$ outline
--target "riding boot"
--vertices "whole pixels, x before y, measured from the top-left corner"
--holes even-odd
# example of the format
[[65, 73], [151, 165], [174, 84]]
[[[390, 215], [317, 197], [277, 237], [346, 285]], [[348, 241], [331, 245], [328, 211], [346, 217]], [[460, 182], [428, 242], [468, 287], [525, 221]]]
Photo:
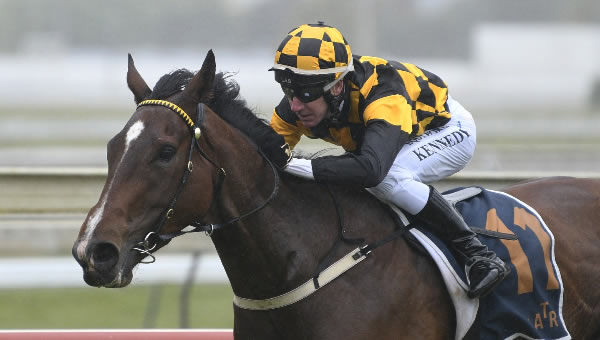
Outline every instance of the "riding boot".
[[482, 244], [457, 211], [436, 189], [430, 186], [430, 192], [428, 200], [425, 206], [415, 217], [451, 247], [459, 256], [464, 263], [469, 285], [469, 290], [466, 294], [471, 298], [485, 296], [503, 280], [510, 272], [510, 268], [492, 251]]

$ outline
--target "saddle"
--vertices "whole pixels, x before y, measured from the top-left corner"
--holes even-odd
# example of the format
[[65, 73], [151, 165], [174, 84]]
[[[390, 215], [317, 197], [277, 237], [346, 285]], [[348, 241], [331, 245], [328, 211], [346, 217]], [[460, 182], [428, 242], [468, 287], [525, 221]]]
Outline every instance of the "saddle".
[[[410, 229], [407, 239], [430, 256], [436, 262], [455, 307], [457, 324], [455, 339], [513, 339], [517, 337], [528, 337], [532, 339], [570, 339], [562, 315], [562, 304], [563, 288], [559, 270], [554, 257], [554, 237], [537, 212], [526, 204], [505, 193], [473, 187], [455, 189], [444, 193], [444, 197], [456, 207], [467, 223], [477, 233], [480, 240], [492, 250], [513, 269], [510, 275], [486, 297], [479, 299], [469, 299], [466, 294], [468, 287], [464, 268], [460, 265], [448, 247], [432, 233], [417, 225]], [[397, 207], [390, 207], [399, 215], [401, 220], [408, 222], [408, 218]]]
[[[474, 229], [479, 235], [480, 240], [499, 257], [513, 268], [512, 272], [489, 294], [483, 298], [470, 299], [467, 295], [468, 287], [464, 267], [460, 266], [448, 247], [429, 231], [412, 223], [399, 207], [388, 205], [397, 218], [398, 226], [394, 232], [375, 243], [359, 246], [333, 263], [329, 260], [336, 249], [335, 245], [320, 264], [312, 278], [289, 292], [268, 299], [256, 300], [234, 296], [234, 304], [240, 308], [254, 310], [270, 310], [284, 307], [306, 298], [365, 259], [368, 254], [376, 248], [401, 236], [405, 236], [432, 258], [440, 271], [456, 312], [456, 339], [513, 339], [520, 337], [535, 339], [570, 339], [562, 314], [562, 304], [563, 288], [559, 270], [554, 258], [554, 237], [537, 212], [519, 200], [505, 193], [474, 187], [456, 189], [445, 193], [444, 197], [452, 203], [463, 216], [468, 225], [483, 226]], [[340, 242], [352, 244], [363, 244], [362, 239], [346, 239], [340, 230]]]

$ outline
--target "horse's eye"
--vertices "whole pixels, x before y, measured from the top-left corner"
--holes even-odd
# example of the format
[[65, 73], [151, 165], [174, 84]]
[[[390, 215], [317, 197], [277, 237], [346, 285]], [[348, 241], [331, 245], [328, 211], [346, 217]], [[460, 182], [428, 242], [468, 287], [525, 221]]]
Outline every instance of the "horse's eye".
[[175, 154], [176, 153], [176, 149], [172, 146], [168, 145], [161, 147], [158, 154], [158, 160], [162, 161], [163, 162], [167, 162], [171, 160]]

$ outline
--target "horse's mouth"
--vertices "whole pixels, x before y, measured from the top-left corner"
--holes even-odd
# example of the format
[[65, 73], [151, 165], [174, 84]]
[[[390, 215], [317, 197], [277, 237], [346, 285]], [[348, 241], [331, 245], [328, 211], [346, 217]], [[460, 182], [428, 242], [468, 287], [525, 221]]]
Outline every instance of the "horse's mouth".
[[83, 277], [85, 282], [89, 285], [94, 287], [117, 288], [121, 288], [126, 286], [130, 284], [132, 280], [133, 275], [132, 268], [127, 269], [123, 267], [119, 267], [121, 268], [116, 268], [116, 273], [101, 273], [93, 269], [84, 269], [84, 273]]
[[109, 283], [104, 285], [105, 288], [121, 288], [125, 287], [131, 283], [133, 275], [131, 270], [126, 273], [119, 271], [114, 280]]
[[83, 279], [89, 285], [95, 287], [120, 288], [128, 286], [133, 281], [133, 276], [134, 268], [140, 264], [152, 263], [155, 259], [152, 253], [170, 242], [163, 241], [158, 238], [155, 233], [149, 233], [140, 240], [136, 237], [132, 237], [123, 244], [109, 241], [95, 242], [92, 247], [87, 246], [87, 242], [83, 244], [80, 242], [75, 242], [72, 252], [74, 257], [81, 266], [83, 270]]
[[117, 288], [121, 288], [129, 285], [132, 281], [134, 268], [147, 256], [132, 249], [128, 250], [124, 250], [119, 260], [115, 266], [108, 271], [99, 270], [99, 268], [95, 268], [92, 261], [89, 265], [83, 266], [83, 277], [85, 282], [89, 285], [94, 287]]
[[119, 263], [116, 268], [117, 272], [113, 280], [103, 286], [109, 288], [120, 288], [124, 287], [128, 285], [132, 282], [133, 276], [133, 272], [134, 268], [140, 264], [144, 264], [143, 260], [149, 255], [139, 252], [132, 247], [128, 251], [124, 250], [123, 253], [124, 258]]

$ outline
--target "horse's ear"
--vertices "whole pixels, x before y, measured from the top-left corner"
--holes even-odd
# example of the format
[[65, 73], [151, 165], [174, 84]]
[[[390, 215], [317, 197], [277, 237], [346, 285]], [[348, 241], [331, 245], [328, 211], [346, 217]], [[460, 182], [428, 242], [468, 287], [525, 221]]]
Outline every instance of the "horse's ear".
[[128, 54], [128, 60], [127, 83], [129, 88], [132, 92], [134, 96], [134, 99], [137, 104], [146, 98], [151, 94], [151, 90], [141, 76], [135, 67], [131, 54]]
[[209, 50], [201, 68], [194, 76], [185, 89], [185, 93], [197, 103], [200, 102], [206, 102], [212, 95], [212, 91], [214, 83], [216, 68], [215, 57], [213, 51]]

